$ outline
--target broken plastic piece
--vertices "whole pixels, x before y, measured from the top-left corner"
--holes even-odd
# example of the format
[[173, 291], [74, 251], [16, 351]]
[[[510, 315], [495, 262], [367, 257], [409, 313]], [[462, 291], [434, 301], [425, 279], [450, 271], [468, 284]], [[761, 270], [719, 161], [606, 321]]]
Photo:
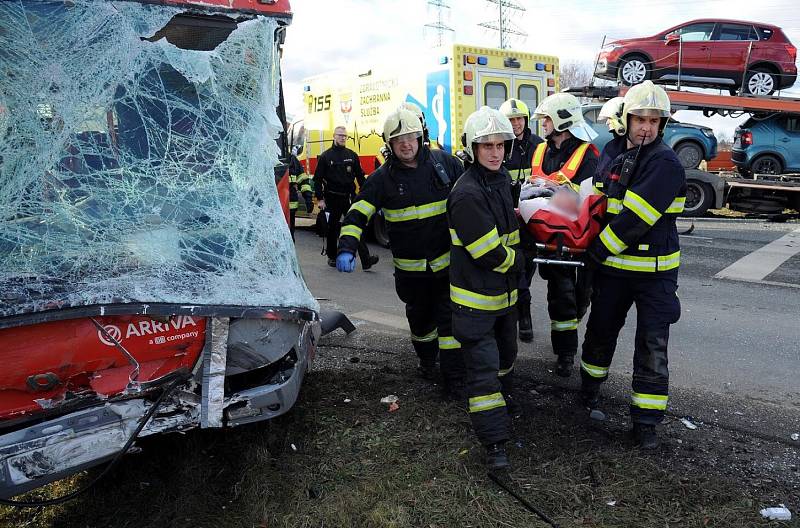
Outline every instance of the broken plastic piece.
[[395, 403], [399, 400], [398, 396], [394, 395], [388, 395], [381, 399], [380, 402], [384, 404], [391, 404]]
[[399, 409], [399, 405], [395, 402], [389, 406], [389, 412], [394, 412]]
[[782, 504], [780, 504], [779, 507], [775, 507], [765, 508], [760, 511], [761, 515], [766, 518], [772, 520], [791, 520], [791, 512]]
[[691, 430], [695, 430], [697, 429], [697, 425], [696, 425], [686, 418], [681, 418], [680, 421], [684, 424], [686, 428]]
[[615, 506], [617, 502], [616, 500], [606, 501], [606, 505], [611, 506]]
[[597, 421], [605, 421], [606, 417], [605, 413], [598, 409], [592, 409], [589, 415], [590, 419]]
[[800, 439], [800, 434], [796, 433], [792, 433], [790, 437], [793, 441], [799, 441]]

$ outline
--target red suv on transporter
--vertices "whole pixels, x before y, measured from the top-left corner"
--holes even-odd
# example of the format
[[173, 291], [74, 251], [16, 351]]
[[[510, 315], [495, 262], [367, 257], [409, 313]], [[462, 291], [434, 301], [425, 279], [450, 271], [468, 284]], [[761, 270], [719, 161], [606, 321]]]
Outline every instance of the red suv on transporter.
[[634, 85], [648, 79], [679, 82], [683, 85], [728, 88], [732, 95], [736, 93], [744, 80], [743, 93], [765, 96], [794, 84], [797, 76], [796, 57], [797, 51], [779, 27], [763, 23], [716, 19], [700, 19], [681, 24], [649, 37], [616, 40], [606, 45], [600, 53], [595, 75], [601, 78], [617, 80], [627, 85]]

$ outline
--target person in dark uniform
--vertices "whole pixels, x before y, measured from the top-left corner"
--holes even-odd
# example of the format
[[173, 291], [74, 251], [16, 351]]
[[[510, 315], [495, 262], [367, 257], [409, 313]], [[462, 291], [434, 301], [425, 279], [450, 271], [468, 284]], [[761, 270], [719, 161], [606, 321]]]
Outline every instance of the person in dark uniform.
[[[345, 128], [340, 126], [334, 129], [333, 145], [319, 156], [314, 178], [314, 190], [321, 213], [327, 215], [326, 252], [329, 266], [336, 267], [337, 244], [340, 232], [342, 216], [347, 212], [351, 205], [351, 199], [355, 193], [356, 180], [361, 188], [364, 184], [365, 178], [357, 153], [345, 147], [347, 132]], [[366, 243], [362, 240], [357, 248], [364, 271], [377, 263], [379, 259], [377, 255], [370, 255]]]
[[466, 153], [472, 161], [470, 168], [462, 175], [448, 198], [447, 211], [451, 234], [450, 298], [453, 304], [453, 331], [456, 339], [461, 343], [466, 370], [466, 383], [469, 414], [478, 439], [486, 448], [486, 461], [489, 469], [502, 469], [509, 465], [505, 444], [510, 437], [514, 361], [517, 354], [516, 325], [519, 276], [524, 270], [526, 257], [519, 248], [520, 242], [519, 224], [514, 211], [509, 174], [502, 165], [514, 136], [510, 121], [499, 111], [484, 106], [467, 118], [463, 141]]
[[685, 172], [674, 151], [663, 142], [663, 132], [670, 115], [670, 102], [665, 90], [649, 81], [629, 89], [623, 100], [621, 110], [612, 123], [619, 135], [604, 147], [595, 178], [595, 188], [608, 196], [607, 224], [588, 249], [586, 263], [594, 272], [592, 308], [587, 325], [581, 360], [582, 395], [584, 403], [592, 409], [598, 406], [600, 386], [607, 378], [620, 330], [632, 305], [636, 305], [636, 327], [634, 347], [632, 393], [630, 408], [635, 442], [643, 449], [655, 449], [660, 445], [655, 426], [662, 421], [668, 402], [668, 347], [670, 326], [679, 320], [681, 309], [677, 295], [680, 248], [676, 219], [684, 209], [687, 191]]
[[367, 180], [344, 220], [338, 247], [337, 270], [347, 272], [354, 270], [356, 248], [371, 217], [377, 210], [381, 210], [387, 226], [393, 259], [396, 291], [405, 304], [412, 342], [419, 360], [419, 370], [425, 378], [434, 379], [438, 355], [442, 380], [446, 391], [456, 397], [463, 395], [463, 366], [460, 347], [451, 330], [448, 271], [450, 260], [450, 238], [446, 215], [446, 201], [452, 185], [464, 170], [456, 158], [440, 150], [432, 150], [423, 144], [423, 130], [421, 122], [413, 112], [401, 107], [386, 118], [383, 135], [388, 147], [389, 157]]
[[302, 164], [299, 160], [296, 155], [292, 154], [290, 158], [289, 167], [288, 171], [290, 176], [289, 187], [290, 194], [289, 198], [290, 220], [289, 225], [292, 238], [294, 240], [296, 213], [299, 206], [299, 200], [302, 195], [305, 205], [306, 211], [310, 212], [313, 208], [312, 195], [312, 190], [310, 182], [310, 177], [306, 174]]
[[[566, 93], [556, 93], [544, 99], [534, 112], [533, 118], [542, 120], [546, 141], [535, 148], [531, 162], [531, 179], [544, 178], [564, 184], [570, 184], [576, 188], [584, 181], [593, 177], [597, 166], [598, 153], [591, 141], [598, 135], [584, 120], [581, 104], [576, 97]], [[547, 296], [551, 330], [551, 346], [556, 357], [555, 374], [564, 377], [570, 376], [578, 346], [578, 326], [588, 307], [589, 301], [588, 289], [584, 283], [584, 272], [573, 267], [554, 265], [540, 265], [539, 270], [541, 277], [547, 281]]]
[[[519, 201], [520, 191], [522, 184], [529, 180], [531, 172], [531, 160], [536, 146], [543, 142], [542, 138], [532, 132], [529, 127], [530, 115], [529, 108], [523, 101], [513, 98], [506, 101], [501, 105], [499, 110], [508, 118], [512, 125], [514, 136], [511, 149], [505, 160], [504, 164], [511, 177], [512, 193], [512, 200], [516, 207]], [[533, 333], [531, 313], [531, 302], [530, 285], [535, 272], [536, 266], [532, 259], [528, 259], [526, 263], [525, 273], [520, 277], [518, 308], [518, 323], [519, 337], [522, 342], [529, 343], [533, 341]]]

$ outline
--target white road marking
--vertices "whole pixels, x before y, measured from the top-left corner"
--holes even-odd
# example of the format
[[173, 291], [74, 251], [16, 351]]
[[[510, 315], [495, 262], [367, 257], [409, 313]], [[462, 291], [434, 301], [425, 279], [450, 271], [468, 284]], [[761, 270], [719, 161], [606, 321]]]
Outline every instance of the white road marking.
[[367, 310], [351, 314], [351, 317], [379, 324], [408, 332], [409, 328], [406, 318], [378, 311], [370, 310]]
[[738, 260], [715, 275], [715, 278], [746, 281], [761, 281], [785, 262], [800, 252], [800, 229], [795, 230]]

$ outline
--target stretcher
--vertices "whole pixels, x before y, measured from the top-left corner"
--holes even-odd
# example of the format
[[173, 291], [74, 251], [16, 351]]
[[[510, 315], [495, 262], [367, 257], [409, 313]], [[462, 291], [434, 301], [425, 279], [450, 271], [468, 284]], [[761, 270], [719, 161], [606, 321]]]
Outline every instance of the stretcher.
[[584, 264], [579, 258], [602, 230], [607, 200], [603, 194], [595, 193], [591, 187], [591, 181], [587, 180], [580, 188], [580, 203], [576, 215], [565, 214], [547, 206], [546, 198], [538, 197], [533, 199], [520, 201], [518, 212], [524, 227], [536, 242], [538, 254], [534, 262], [540, 264], [550, 264], [579, 267]]

